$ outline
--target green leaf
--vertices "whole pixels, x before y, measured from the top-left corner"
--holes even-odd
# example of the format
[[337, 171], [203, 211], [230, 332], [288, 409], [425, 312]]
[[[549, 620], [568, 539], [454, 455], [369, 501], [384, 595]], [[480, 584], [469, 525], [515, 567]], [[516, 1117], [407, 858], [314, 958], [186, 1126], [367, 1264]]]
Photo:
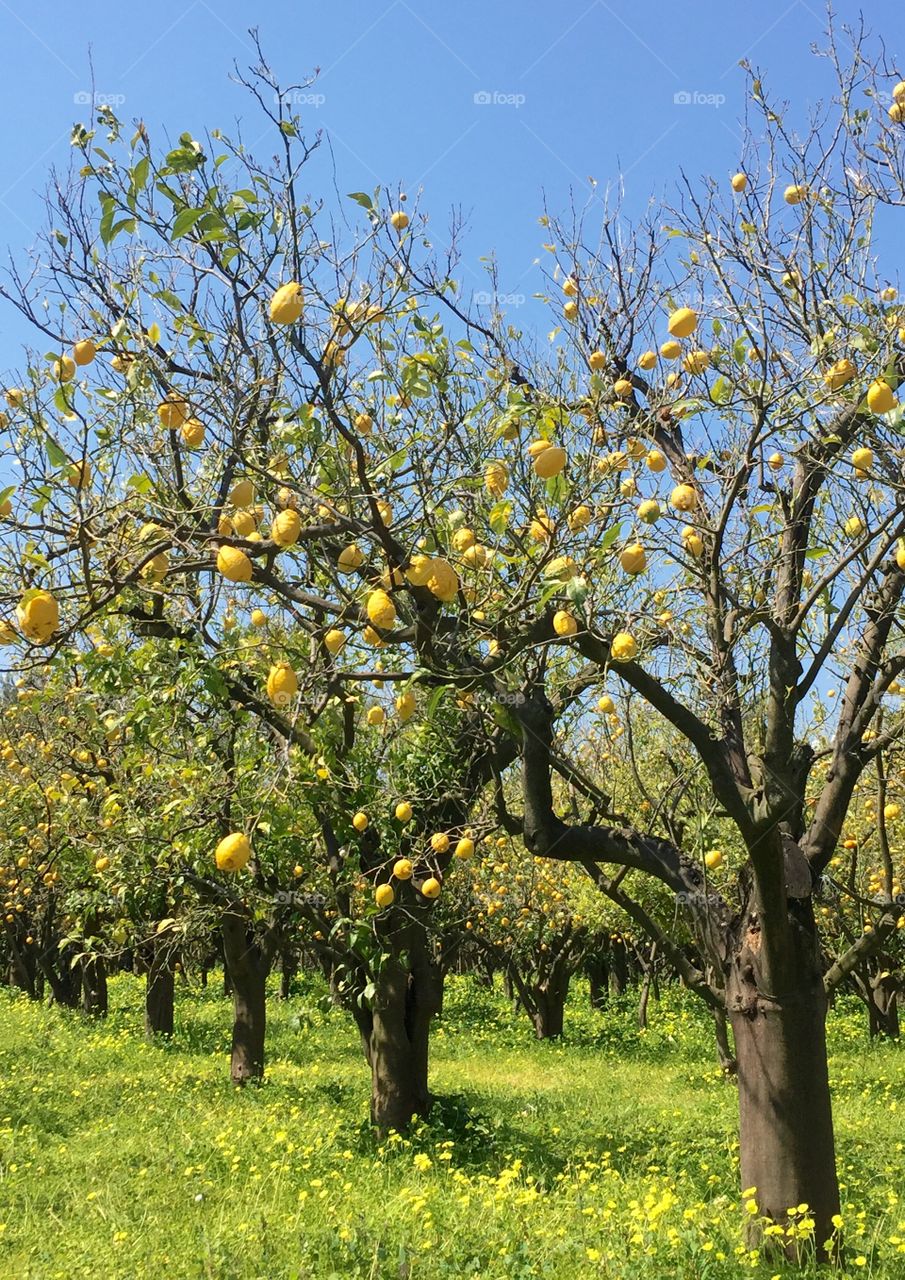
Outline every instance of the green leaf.
[[600, 550], [608, 550], [621, 535], [622, 529], [622, 522], [608, 529], [601, 539], [599, 544]]
[[67, 464], [68, 460], [68, 456], [62, 448], [48, 432], [45, 436], [45, 449], [49, 463], [54, 468], [58, 468]]
[[352, 193], [348, 193], [348, 198], [352, 199], [362, 207], [369, 211], [373, 211], [373, 203], [370, 197], [365, 192], [356, 192]]
[[174, 222], [171, 234], [173, 240], [186, 236], [204, 214], [206, 210], [187, 207], [180, 211]]

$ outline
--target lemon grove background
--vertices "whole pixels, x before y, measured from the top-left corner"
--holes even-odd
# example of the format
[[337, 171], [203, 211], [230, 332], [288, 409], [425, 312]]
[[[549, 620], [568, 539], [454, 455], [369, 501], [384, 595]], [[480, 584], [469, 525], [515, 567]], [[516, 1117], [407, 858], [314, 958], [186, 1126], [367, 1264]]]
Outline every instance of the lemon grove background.
[[[637, 1215], [640, 1220], [645, 1218], [656, 1222], [671, 1207], [671, 1194], [667, 1190], [658, 1197], [647, 1203], [641, 1202], [641, 1209]], [[434, 1163], [433, 1158], [427, 1152], [415, 1152], [412, 1158], [413, 1167], [422, 1174], [428, 1174]], [[711, 96], [715, 97], [720, 95], [709, 95], [700, 91], [694, 91], [691, 95], [692, 101], [687, 102], [683, 100], [674, 104], [678, 108], [704, 108], [708, 106], [714, 110], [718, 110], [721, 105], [714, 101], [710, 102], [704, 101], [695, 101], [695, 95], [700, 92], [705, 97]], [[508, 1187], [508, 1184], [517, 1181], [517, 1175], [520, 1174], [522, 1164], [516, 1167], [516, 1163], [521, 1157], [513, 1156], [513, 1164], [503, 1167], [501, 1174], [502, 1183], [504, 1188]], [[516, 104], [516, 102], [503, 102], [502, 97], [506, 96], [503, 91], [492, 91], [501, 97], [500, 101], [480, 102], [475, 102], [475, 106], [480, 106], [480, 108], [486, 108], [510, 106], [514, 109], [521, 109], [522, 104]], [[863, 1254], [859, 1254], [855, 1258], [853, 1265], [858, 1267], [870, 1265], [870, 1253], [869, 1249]], [[587, 1249], [586, 1256], [589, 1262], [599, 1262], [601, 1258], [594, 1255], [600, 1253], [599, 1249]], [[426, 1238], [431, 1239], [430, 1232], [428, 1226], [430, 1219], [430, 1215], [425, 1215], [426, 1219], [425, 1226], [425, 1230]], [[705, 1247], [705, 1242], [701, 1244], [701, 1254], [706, 1254], [713, 1251], [717, 1248], [715, 1244], [712, 1250]], [[707, 1265], [707, 1257], [703, 1257], [703, 1262], [694, 1262], [695, 1267]], [[93, 1198], [91, 1202], [97, 1197], [91, 1192], [86, 1193]], [[884, 1243], [891, 1243], [893, 1248], [897, 1243], [895, 1239], [890, 1242]], [[527, 1198], [531, 1199], [530, 1192], [527, 1192]], [[503, 1248], [501, 1252], [506, 1252], [506, 1247]], [[535, 1262], [530, 1262], [529, 1265], [533, 1266]], [[312, 104], [319, 108], [320, 104]], [[342, 1274], [342, 1267], [340, 1267], [340, 1274]], [[717, 1258], [717, 1262], [723, 1261]], [[676, 91], [684, 93], [686, 91]], [[342, 1230], [348, 1230], [346, 1227]]]

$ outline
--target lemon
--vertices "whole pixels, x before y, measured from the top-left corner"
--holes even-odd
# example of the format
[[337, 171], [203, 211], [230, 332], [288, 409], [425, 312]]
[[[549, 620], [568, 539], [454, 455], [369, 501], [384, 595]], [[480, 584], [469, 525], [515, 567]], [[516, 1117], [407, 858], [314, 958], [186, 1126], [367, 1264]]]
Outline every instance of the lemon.
[[411, 804], [407, 801], [400, 801], [395, 808], [395, 818], [400, 822], [404, 824], [409, 822], [412, 818], [413, 814], [413, 810]]
[[324, 644], [330, 654], [335, 656], [342, 648], [346, 641], [346, 635], [341, 629], [333, 628], [328, 631], [324, 637]]
[[201, 446], [204, 440], [205, 432], [205, 428], [202, 422], [196, 418], [190, 418], [180, 426], [180, 433], [181, 437], [186, 446], [193, 449]]
[[378, 908], [383, 909], [389, 907], [395, 901], [395, 892], [391, 885], [387, 884], [380, 884], [375, 891], [375, 900]]
[[567, 611], [561, 610], [555, 613], [553, 619], [553, 627], [557, 636], [564, 638], [568, 638], [575, 635], [578, 629], [578, 623], [572, 614]]
[[390, 223], [395, 230], [402, 231], [408, 227], [410, 221], [408, 215], [403, 210], [396, 210], [390, 216]]
[[236, 482], [231, 489], [229, 496], [229, 501], [234, 507], [241, 508], [245, 508], [250, 506], [254, 503], [255, 497], [255, 491], [253, 482], [248, 479], [243, 479]]
[[615, 713], [615, 703], [612, 697], [608, 694], [604, 694], [599, 699], [597, 705], [597, 709], [603, 714], [609, 715]]
[[190, 415], [189, 406], [181, 395], [175, 392], [170, 392], [162, 403], [158, 406], [157, 413], [160, 424], [166, 429], [175, 430], [181, 427], [188, 419]]
[[697, 494], [695, 490], [691, 485], [685, 484], [680, 484], [673, 489], [670, 500], [672, 505], [678, 510], [683, 511], [689, 511], [694, 509], [697, 505]]
[[241, 870], [248, 862], [251, 856], [251, 847], [247, 836], [242, 833], [233, 833], [220, 840], [215, 851], [215, 863], [219, 870], [232, 872]]
[[430, 877], [421, 884], [421, 892], [423, 896], [429, 899], [435, 899], [440, 895], [441, 889], [440, 881], [434, 877]]
[[74, 344], [72, 352], [72, 356], [74, 361], [77, 366], [85, 366], [91, 364], [96, 357], [97, 351], [95, 343], [90, 339], [82, 339]]
[[741, 172], [737, 172], [730, 180], [733, 191], [740, 193], [744, 191], [747, 185], [747, 176]]
[[366, 611], [369, 621], [376, 627], [386, 630], [392, 629], [397, 617], [396, 610], [392, 600], [385, 590], [379, 589], [370, 593], [366, 602]]
[[351, 544], [343, 549], [340, 553], [337, 562], [337, 566], [340, 572], [345, 573], [351, 573], [358, 569], [364, 562], [365, 556], [361, 549], [355, 544]]
[[17, 621], [22, 632], [28, 639], [42, 643], [50, 639], [59, 626], [59, 609], [56, 599], [46, 590], [35, 590], [25, 594], [16, 611]]
[[352, 824], [357, 832], [362, 833], [369, 827], [369, 819], [366, 813], [359, 811], [353, 817]]
[[438, 854], [443, 854], [449, 849], [450, 841], [449, 836], [445, 833], [433, 833], [430, 843], [432, 851]]
[[674, 338], [684, 338], [690, 336], [696, 329], [698, 322], [698, 315], [693, 309], [686, 307], [680, 307], [670, 315], [667, 326], [670, 335]]
[[247, 582], [251, 580], [253, 575], [253, 568], [252, 561], [241, 549], [229, 546], [223, 546], [218, 550], [216, 563], [218, 571], [228, 580], [238, 582]]
[[379, 727], [385, 723], [385, 712], [382, 706], [378, 705], [374, 705], [368, 710], [366, 718], [368, 725], [372, 727]]
[[400, 858], [395, 863], [393, 867], [393, 874], [399, 881], [406, 881], [411, 879], [413, 872], [413, 863], [407, 858]]
[[721, 865], [724, 856], [720, 850], [715, 849], [709, 851], [705, 854], [704, 861], [705, 865], [708, 870], [714, 870]]
[[407, 691], [395, 698], [395, 709], [401, 721], [407, 722], [414, 713], [416, 706], [416, 699], [414, 695], [411, 691]]
[[279, 512], [274, 518], [271, 525], [271, 539], [282, 548], [286, 548], [295, 544], [298, 540], [301, 530], [301, 520], [298, 512], [290, 507]]
[[840, 358], [823, 375], [824, 381], [831, 390], [838, 390], [854, 378], [857, 374], [857, 369], [853, 362], [846, 358]]
[[302, 287], [298, 282], [292, 281], [279, 287], [272, 296], [269, 307], [269, 313], [271, 322], [276, 325], [287, 325], [296, 323], [301, 317], [304, 304], [304, 296]]
[[610, 648], [611, 657], [616, 661], [629, 661], [635, 658], [638, 652], [637, 642], [629, 632], [619, 632], [613, 638]]
[[894, 393], [888, 383], [882, 379], [878, 379], [871, 383], [867, 393], [867, 404], [872, 413], [881, 414], [888, 412], [896, 407], [897, 403]]
[[548, 479], [560, 475], [566, 463], [566, 451], [561, 447], [547, 443], [546, 447], [534, 456], [533, 468], [537, 476], [543, 479]]
[[271, 666], [266, 685], [267, 696], [273, 705], [279, 707], [285, 707], [298, 692], [298, 679], [291, 665], [286, 660]]
[[645, 551], [640, 543], [630, 545], [623, 550], [620, 556], [620, 564], [626, 573], [633, 576], [644, 572], [647, 567], [647, 559]]

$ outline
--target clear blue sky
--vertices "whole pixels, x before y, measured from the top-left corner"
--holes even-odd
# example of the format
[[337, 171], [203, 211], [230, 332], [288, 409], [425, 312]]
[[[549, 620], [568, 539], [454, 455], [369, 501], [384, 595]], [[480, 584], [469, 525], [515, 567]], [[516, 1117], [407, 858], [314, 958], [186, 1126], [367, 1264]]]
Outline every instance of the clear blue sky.
[[[641, 208], [651, 193], [666, 190], [678, 172], [728, 174], [736, 168], [744, 81], [737, 61], [747, 56], [767, 72], [768, 83], [795, 102], [797, 116], [830, 86], [828, 67], [809, 52], [821, 40], [826, 15], [819, 0], [704, 0], [672, 4], [657, 0], [561, 0], [549, 5], [513, 0], [457, 0], [445, 5], [408, 0], [297, 0], [251, 6], [236, 0], [160, 0], [154, 5], [83, 6], [0, 0], [0, 117], [4, 122], [3, 176], [0, 180], [0, 249], [26, 250], [38, 215], [38, 196], [51, 162], [66, 164], [70, 127], [85, 116], [92, 58], [97, 93], [116, 99], [123, 119], [144, 119], [154, 135], [232, 126], [242, 116], [249, 144], [259, 136], [258, 122], [242, 90], [228, 80], [233, 60], [246, 65], [253, 56], [246, 30], [255, 14], [270, 62], [287, 83], [319, 65], [322, 73], [313, 91], [324, 98], [301, 112], [309, 130], [323, 129], [332, 143], [340, 192], [401, 182], [413, 197], [421, 185], [439, 242], [450, 205], [461, 205], [469, 219], [468, 258], [497, 251], [504, 291], [529, 294], [541, 285], [535, 262], [544, 236], [536, 221], [544, 194], [553, 208], [566, 208], [572, 187], [583, 201], [592, 175], [602, 189], [623, 174], [629, 207]], [[871, 0], [866, 10], [872, 31], [905, 35], [900, 5], [893, 0]], [[0, 313], [7, 366], [22, 329], [6, 307]], [[856, 21], [859, 7], [841, 1], [842, 17]], [[674, 101], [683, 92], [704, 100], [685, 104]]]

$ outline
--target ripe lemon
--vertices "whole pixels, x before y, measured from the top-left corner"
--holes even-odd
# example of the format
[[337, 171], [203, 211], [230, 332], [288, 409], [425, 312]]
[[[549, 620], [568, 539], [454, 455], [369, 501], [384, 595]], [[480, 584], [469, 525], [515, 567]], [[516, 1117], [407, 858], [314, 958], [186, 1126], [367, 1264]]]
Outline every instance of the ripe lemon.
[[613, 386], [613, 390], [616, 396], [621, 400], [628, 398], [633, 393], [633, 384], [630, 378], [624, 377], [616, 380]]
[[578, 623], [572, 614], [567, 611], [561, 610], [555, 613], [553, 619], [553, 627], [556, 635], [563, 638], [567, 638], [576, 635], [578, 628]]
[[677, 341], [669, 340], [661, 344], [659, 351], [662, 357], [667, 360], [675, 360], [679, 358], [681, 354], [681, 346]]
[[205, 435], [205, 428], [202, 422], [196, 418], [189, 418], [180, 428], [180, 436], [187, 447], [194, 449], [200, 447], [203, 443]]
[[638, 362], [639, 367], [645, 371], [649, 371], [655, 367], [658, 359], [657, 353], [652, 350], [647, 350], [639, 357]]
[[383, 909], [389, 907], [395, 901], [395, 892], [391, 885], [387, 884], [380, 884], [375, 891], [375, 900], [378, 908]]
[[566, 451], [561, 447], [544, 442], [548, 445], [534, 456], [533, 467], [537, 476], [544, 479], [555, 477], [561, 473], [566, 463]]
[[269, 307], [270, 322], [277, 325], [286, 325], [293, 324], [298, 321], [302, 314], [304, 303], [304, 296], [302, 287], [298, 282], [292, 281], [279, 287], [272, 296]]
[[582, 504], [574, 509], [569, 515], [567, 519], [567, 523], [571, 532], [575, 533], [580, 532], [586, 528], [591, 522], [593, 518], [593, 513], [589, 506]]
[[255, 497], [255, 491], [253, 482], [248, 479], [243, 479], [236, 482], [231, 489], [229, 496], [229, 502], [234, 506], [238, 508], [245, 508], [249, 507], [254, 503]]
[[646, 456], [646, 464], [648, 469], [654, 473], [660, 473], [665, 470], [667, 463], [666, 457], [660, 450], [654, 449], [648, 452]]
[[445, 833], [439, 832], [433, 834], [430, 841], [433, 852], [440, 854], [444, 853], [449, 849], [450, 841], [449, 836]]
[[339, 555], [337, 562], [337, 566], [340, 572], [345, 573], [351, 573], [358, 569], [364, 562], [365, 556], [361, 549], [355, 544], [351, 544], [342, 550]]
[[802, 202], [808, 196], [808, 189], [805, 185], [795, 184], [791, 184], [785, 188], [783, 195], [785, 202], [790, 205], [796, 205]]
[[92, 363], [96, 357], [97, 351], [95, 343], [90, 339], [84, 339], [75, 343], [73, 347], [72, 354], [74, 361], [77, 366], [86, 366]]
[[17, 621], [22, 632], [28, 639], [42, 643], [50, 639], [59, 626], [59, 609], [56, 599], [46, 590], [35, 590], [25, 594], [16, 610]]
[[267, 615], [259, 607], [252, 610], [250, 617], [252, 624], [256, 627], [260, 628], [265, 626], [267, 622]]
[[873, 464], [874, 457], [871, 449], [867, 447], [859, 447], [852, 452], [851, 459], [853, 467], [857, 470], [865, 472], [870, 470]]
[[400, 822], [404, 824], [409, 822], [412, 818], [413, 814], [413, 810], [411, 804], [407, 801], [400, 801], [395, 808], [395, 818]]
[[402, 722], [407, 722], [414, 713], [417, 705], [415, 695], [409, 690], [395, 698], [395, 706], [397, 714]]
[[362, 833], [369, 827], [369, 819], [366, 813], [359, 811], [353, 817], [352, 824], [357, 832]]
[[499, 498], [504, 494], [508, 484], [508, 471], [505, 465], [499, 461], [492, 461], [486, 466], [484, 474], [484, 484], [488, 491], [495, 497]]
[[56, 378], [61, 382], [69, 382], [74, 378], [76, 370], [76, 361], [69, 355], [61, 357], [54, 362], [54, 373]]
[[407, 858], [400, 858], [395, 863], [393, 867], [393, 874], [399, 881], [406, 881], [411, 879], [413, 872], [413, 863]]
[[233, 833], [220, 840], [215, 851], [215, 862], [218, 870], [231, 872], [238, 871], [245, 867], [251, 856], [251, 847], [247, 836], [242, 833]]
[[602, 714], [610, 715], [615, 712], [615, 703], [611, 695], [605, 694], [598, 699], [597, 708]]
[[297, 511], [291, 508], [287, 508], [277, 513], [271, 524], [271, 539], [282, 548], [290, 547], [297, 542], [301, 531], [301, 520]]
[[629, 632], [620, 632], [615, 635], [611, 643], [610, 649], [611, 657], [616, 661], [629, 661], [635, 658], [638, 652], [637, 642]]
[[324, 644], [330, 654], [335, 656], [343, 647], [346, 641], [346, 635], [341, 629], [333, 628], [328, 631], [324, 637]]
[[459, 839], [454, 850], [455, 857], [462, 860], [466, 860], [472, 857], [475, 851], [475, 846], [472, 838], [467, 836]]
[[706, 853], [704, 859], [705, 865], [708, 870], [713, 870], [720, 866], [723, 860], [723, 855], [721, 851], [715, 849]]
[[390, 223], [394, 229], [401, 232], [409, 226], [409, 217], [403, 210], [397, 210], [392, 213], [390, 217]]
[[366, 602], [366, 612], [370, 622], [376, 627], [386, 630], [392, 629], [397, 617], [396, 610], [392, 600], [385, 590], [379, 589], [370, 593]]
[[680, 484], [673, 489], [670, 500], [672, 505], [678, 510], [683, 511], [689, 511], [694, 509], [697, 505], [698, 500], [696, 491], [691, 485], [685, 484]]
[[857, 369], [853, 362], [846, 358], [840, 358], [823, 375], [824, 381], [830, 390], [838, 390], [854, 378], [857, 374]]
[[690, 351], [683, 360], [683, 369], [688, 373], [692, 375], [696, 375], [705, 371], [710, 366], [710, 353], [702, 349]]
[[588, 357], [588, 362], [590, 367], [593, 371], [597, 372], [605, 368], [607, 363], [607, 358], [604, 352], [600, 350], [593, 350]]
[[421, 892], [424, 897], [430, 899], [435, 899], [440, 895], [441, 889], [440, 881], [434, 877], [430, 877], [421, 884]]
[[291, 665], [285, 661], [281, 661], [270, 668], [266, 684], [267, 696], [273, 705], [279, 707], [285, 707], [298, 692], [298, 679]]
[[239, 548], [228, 546], [223, 546], [218, 550], [216, 563], [218, 571], [228, 580], [236, 582], [247, 582], [251, 580], [253, 575], [253, 565], [249, 557]]
[[385, 712], [383, 707], [379, 705], [374, 705], [368, 710], [366, 718], [368, 725], [372, 727], [379, 727], [385, 723]]
[[698, 322], [698, 315], [693, 309], [686, 307], [680, 307], [670, 315], [667, 326], [670, 335], [674, 338], [684, 338], [690, 336], [696, 329]]
[[181, 427], [188, 419], [190, 415], [189, 406], [181, 395], [175, 392], [170, 392], [162, 403], [158, 406], [157, 413], [160, 424], [166, 429], [175, 430]]
[[744, 191], [747, 185], [747, 176], [741, 172], [737, 172], [730, 180], [733, 191], [740, 193]]
[[620, 562], [624, 572], [633, 576], [644, 572], [647, 567], [647, 559], [645, 551], [641, 544], [637, 543], [624, 548], [620, 556]]
[[874, 413], [881, 414], [888, 412], [896, 407], [897, 403], [894, 393], [888, 383], [882, 379], [878, 379], [871, 383], [867, 393], [867, 401], [869, 409]]

